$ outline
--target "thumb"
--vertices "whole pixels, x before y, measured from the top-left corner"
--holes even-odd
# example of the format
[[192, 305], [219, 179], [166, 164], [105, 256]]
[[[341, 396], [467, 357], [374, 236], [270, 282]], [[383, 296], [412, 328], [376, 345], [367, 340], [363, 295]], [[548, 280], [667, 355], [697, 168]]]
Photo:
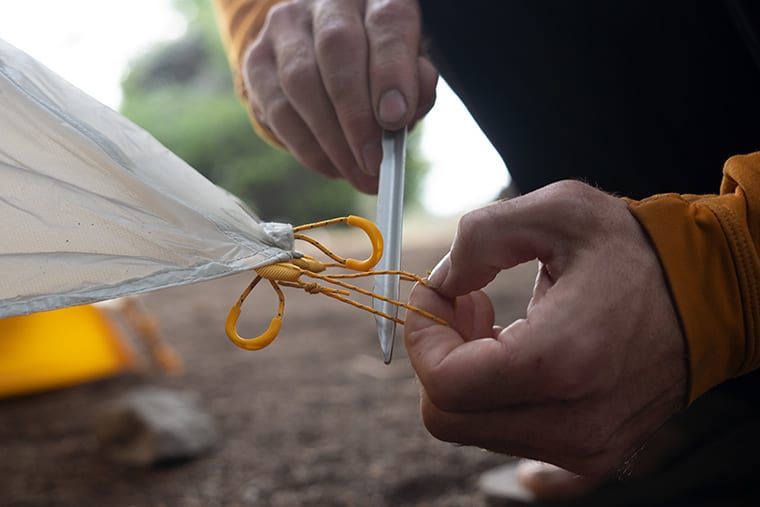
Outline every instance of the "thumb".
[[553, 204], [546, 191], [542, 190], [507, 201], [500, 201], [469, 213], [460, 220], [455, 238], [450, 250], [433, 270], [428, 280], [430, 286], [445, 297], [454, 298], [482, 288], [492, 281], [500, 271], [537, 258], [549, 266], [558, 256], [558, 249], [565, 248], [562, 207]]

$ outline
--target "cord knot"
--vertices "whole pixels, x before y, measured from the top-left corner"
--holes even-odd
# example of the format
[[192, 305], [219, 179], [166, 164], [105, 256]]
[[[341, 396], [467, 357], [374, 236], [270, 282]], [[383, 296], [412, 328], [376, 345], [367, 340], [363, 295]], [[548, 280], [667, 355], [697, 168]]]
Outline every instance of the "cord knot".
[[309, 283], [304, 283], [302, 286], [305, 291], [311, 294], [318, 294], [322, 292], [323, 288], [319, 283], [315, 282], [307, 282]]

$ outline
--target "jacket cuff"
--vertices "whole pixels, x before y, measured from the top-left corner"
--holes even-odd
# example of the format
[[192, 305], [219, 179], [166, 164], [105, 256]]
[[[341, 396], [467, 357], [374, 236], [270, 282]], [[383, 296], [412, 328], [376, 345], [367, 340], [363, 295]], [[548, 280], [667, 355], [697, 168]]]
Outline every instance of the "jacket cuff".
[[732, 250], [721, 223], [709, 202], [719, 200], [724, 196], [696, 196], [665, 194], [638, 201], [628, 200], [629, 209], [648, 234], [663, 266], [669, 286], [687, 343], [689, 370], [689, 403], [714, 386], [739, 374], [745, 359], [745, 329], [742, 314], [742, 299]]
[[268, 12], [273, 6], [285, 0], [213, 0], [223, 44], [225, 48], [232, 73], [236, 93], [244, 102], [254, 129], [258, 135], [271, 144], [280, 148], [284, 146], [274, 133], [256, 117], [250, 106], [244, 84], [242, 70], [244, 55], [250, 44], [254, 41], [265, 24]]

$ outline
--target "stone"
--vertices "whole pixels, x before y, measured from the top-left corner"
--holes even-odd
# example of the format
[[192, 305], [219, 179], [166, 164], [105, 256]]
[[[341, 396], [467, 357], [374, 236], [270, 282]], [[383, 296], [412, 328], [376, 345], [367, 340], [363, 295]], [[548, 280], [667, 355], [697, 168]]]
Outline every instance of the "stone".
[[109, 402], [95, 419], [94, 428], [100, 449], [104, 455], [117, 463], [136, 466], [147, 466], [178, 463], [194, 459], [209, 451], [218, 440], [218, 432], [212, 417], [201, 409], [194, 397], [188, 393], [155, 387], [141, 387], [130, 392], [116, 400]]

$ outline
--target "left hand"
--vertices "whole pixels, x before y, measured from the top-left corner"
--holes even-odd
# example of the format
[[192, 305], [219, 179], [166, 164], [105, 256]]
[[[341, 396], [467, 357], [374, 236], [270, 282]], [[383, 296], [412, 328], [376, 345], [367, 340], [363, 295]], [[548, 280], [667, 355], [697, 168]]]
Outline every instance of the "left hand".
[[[434, 290], [419, 285], [411, 292], [410, 303], [447, 320], [452, 327], [442, 326], [411, 312], [404, 327], [407, 350], [422, 385], [421, 408], [425, 425], [434, 437], [549, 462], [583, 475], [604, 475], [615, 470], [641, 446], [652, 433], [685, 405], [687, 382], [685, 342], [659, 261], [647, 237], [622, 200], [575, 181], [557, 183], [513, 200], [496, 203], [463, 217], [451, 250], [429, 278]], [[479, 290], [491, 282], [499, 271], [536, 258], [542, 262], [526, 316], [505, 328], [494, 326], [494, 312], [489, 296]]]
[[438, 73], [426, 56], [422, 54], [421, 12], [417, 0], [289, 0], [273, 6], [260, 33], [247, 49], [243, 59], [241, 73], [254, 116], [280, 140], [292, 155], [308, 168], [325, 176], [345, 179], [361, 192], [376, 193], [382, 155], [381, 142], [382, 129], [395, 130], [412, 125], [428, 112], [434, 102]]

